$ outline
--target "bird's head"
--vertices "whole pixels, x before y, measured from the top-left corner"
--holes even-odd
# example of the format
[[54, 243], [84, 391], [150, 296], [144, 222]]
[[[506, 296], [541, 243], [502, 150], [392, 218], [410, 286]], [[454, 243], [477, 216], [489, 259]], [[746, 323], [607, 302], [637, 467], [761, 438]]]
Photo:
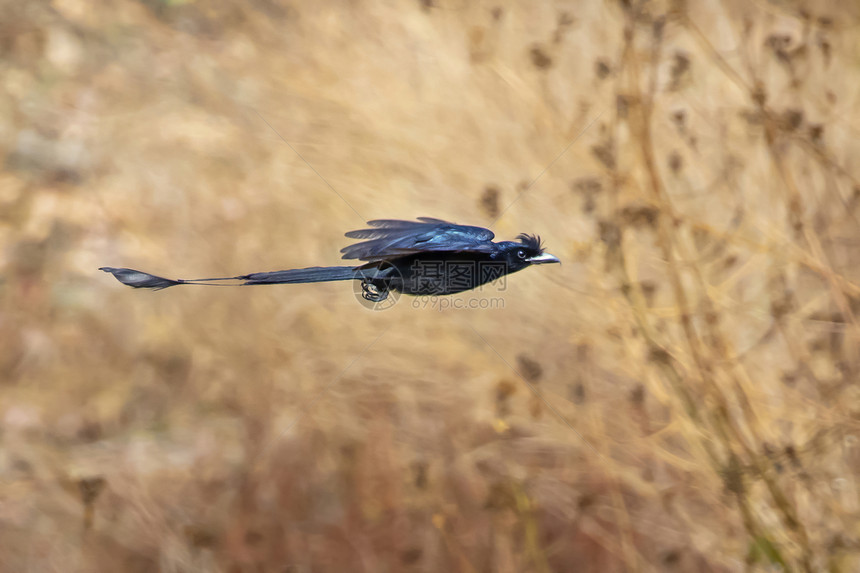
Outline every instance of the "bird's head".
[[539, 236], [525, 234], [521, 234], [517, 237], [518, 241], [513, 241], [501, 243], [502, 249], [502, 254], [510, 272], [514, 272], [535, 264], [556, 263], [561, 263], [557, 257], [545, 252]]

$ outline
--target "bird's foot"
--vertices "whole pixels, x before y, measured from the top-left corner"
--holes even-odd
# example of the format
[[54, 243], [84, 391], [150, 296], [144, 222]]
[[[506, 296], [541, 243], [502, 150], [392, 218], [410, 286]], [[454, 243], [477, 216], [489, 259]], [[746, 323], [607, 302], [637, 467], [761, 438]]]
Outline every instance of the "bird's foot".
[[373, 302], [379, 302], [383, 301], [388, 297], [389, 293], [388, 289], [382, 289], [378, 286], [366, 280], [361, 282], [362, 290], [362, 295], [364, 299]]

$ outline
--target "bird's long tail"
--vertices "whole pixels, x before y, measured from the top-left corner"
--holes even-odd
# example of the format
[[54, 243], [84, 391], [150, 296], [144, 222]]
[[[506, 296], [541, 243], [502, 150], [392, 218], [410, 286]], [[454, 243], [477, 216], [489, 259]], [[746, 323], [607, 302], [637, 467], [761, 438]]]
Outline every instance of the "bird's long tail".
[[146, 288], [158, 290], [173, 286], [185, 284], [220, 286], [308, 283], [350, 280], [360, 277], [361, 273], [353, 267], [345, 266], [335, 267], [315, 267], [268, 272], [262, 272], [230, 277], [195, 279], [168, 279], [133, 269], [125, 268], [102, 267], [98, 270], [110, 273], [119, 281], [124, 284], [136, 288]]

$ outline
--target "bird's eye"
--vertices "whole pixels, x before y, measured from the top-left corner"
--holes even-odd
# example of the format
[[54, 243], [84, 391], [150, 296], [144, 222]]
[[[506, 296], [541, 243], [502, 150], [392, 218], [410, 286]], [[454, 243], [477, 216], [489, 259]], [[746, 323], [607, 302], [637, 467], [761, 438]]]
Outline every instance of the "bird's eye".
[[523, 250], [521, 249], [517, 251], [517, 256], [521, 259], [525, 259], [526, 257], [526, 252]]

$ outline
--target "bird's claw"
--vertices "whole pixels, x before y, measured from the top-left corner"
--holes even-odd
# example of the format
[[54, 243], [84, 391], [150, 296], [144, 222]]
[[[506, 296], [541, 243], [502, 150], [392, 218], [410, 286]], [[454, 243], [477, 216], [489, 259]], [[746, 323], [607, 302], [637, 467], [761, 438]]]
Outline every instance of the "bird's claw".
[[364, 299], [373, 302], [379, 302], [383, 301], [388, 297], [389, 293], [388, 289], [381, 289], [376, 285], [364, 279], [361, 284], [362, 288], [362, 295]]

